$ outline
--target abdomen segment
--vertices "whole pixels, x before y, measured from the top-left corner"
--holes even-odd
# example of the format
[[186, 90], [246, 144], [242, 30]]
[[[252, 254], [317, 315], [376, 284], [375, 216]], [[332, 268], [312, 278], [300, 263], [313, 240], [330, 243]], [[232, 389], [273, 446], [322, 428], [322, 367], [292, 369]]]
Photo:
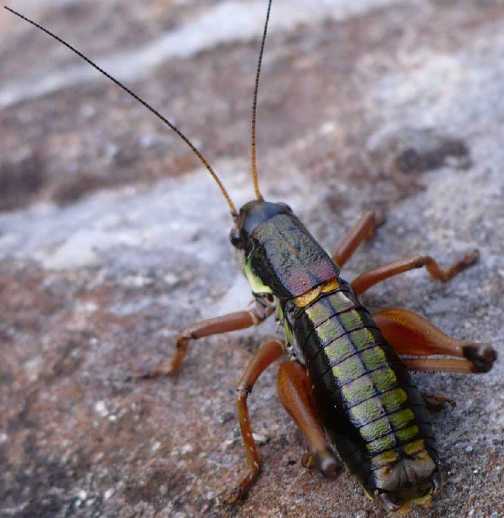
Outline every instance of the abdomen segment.
[[[359, 462], [365, 459], [370, 470], [377, 469], [424, 449], [426, 442], [433, 446], [422, 400], [397, 356], [382, 336], [368, 311], [360, 305], [359, 301], [348, 286], [344, 284], [335, 291], [323, 294], [306, 307], [291, 307], [288, 313], [300, 349], [314, 385], [326, 429], [345, 436], [354, 444]], [[353, 459], [344, 459], [351, 465]]]

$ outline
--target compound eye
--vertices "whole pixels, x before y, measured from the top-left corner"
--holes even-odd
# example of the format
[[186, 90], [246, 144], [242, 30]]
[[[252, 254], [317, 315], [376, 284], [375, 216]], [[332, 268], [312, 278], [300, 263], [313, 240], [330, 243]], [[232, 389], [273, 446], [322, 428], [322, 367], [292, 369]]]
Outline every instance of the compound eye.
[[237, 228], [233, 228], [230, 233], [230, 239], [231, 243], [235, 248], [242, 249], [244, 248], [244, 244], [240, 232]]
[[273, 304], [275, 300], [273, 294], [268, 293], [264, 295], [264, 299], [270, 304]]
[[269, 293], [262, 293], [258, 294], [255, 294], [256, 299], [262, 306], [266, 307], [270, 307], [274, 306], [275, 300], [273, 294]]

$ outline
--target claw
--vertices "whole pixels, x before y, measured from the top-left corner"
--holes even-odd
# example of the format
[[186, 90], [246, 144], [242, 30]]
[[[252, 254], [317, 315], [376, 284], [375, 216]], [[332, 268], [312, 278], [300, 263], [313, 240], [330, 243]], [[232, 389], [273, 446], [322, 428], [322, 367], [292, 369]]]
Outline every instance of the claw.
[[386, 215], [384, 210], [376, 209], [372, 212], [374, 212], [375, 225], [377, 229], [378, 228], [383, 225], [386, 221]]
[[477, 343], [468, 343], [462, 346], [463, 356], [473, 364], [473, 372], [478, 373], [485, 373], [491, 370], [495, 361], [497, 360], [497, 353], [491, 346]]
[[468, 267], [474, 264], [478, 261], [480, 257], [480, 253], [478, 249], [475, 249], [469, 252], [463, 257], [462, 262], [466, 267]]
[[240, 487], [236, 487], [231, 490], [224, 493], [223, 498], [223, 502], [228, 505], [231, 506], [235, 505], [241, 500], [244, 498], [242, 493], [239, 488]]
[[250, 489], [256, 480], [259, 474], [259, 470], [254, 472], [250, 472], [247, 476], [244, 477], [238, 485], [231, 490], [227, 492], [224, 496], [223, 500], [225, 504], [230, 505], [235, 505], [239, 502], [245, 499]]

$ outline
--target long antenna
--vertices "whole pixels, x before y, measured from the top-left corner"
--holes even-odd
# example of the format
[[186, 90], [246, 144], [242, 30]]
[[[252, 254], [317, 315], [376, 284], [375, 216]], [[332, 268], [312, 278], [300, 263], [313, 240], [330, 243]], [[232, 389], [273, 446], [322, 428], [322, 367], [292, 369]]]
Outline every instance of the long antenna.
[[200, 160], [213, 178], [221, 191], [230, 209], [233, 218], [237, 217], [238, 213], [236, 207], [217, 174], [203, 155], [182, 131], [155, 109], [120, 81], [112, 76], [107, 72], [82, 53], [61, 38], [42, 26], [16, 11], [4, 5], [5, 9], [39, 29], [68, 48], [94, 68], [101, 73], [134, 98], [168, 126], [184, 141]]
[[255, 193], [258, 200], [262, 200], [263, 198], [259, 188], [259, 183], [257, 167], [256, 138], [256, 130], [257, 108], [258, 95], [260, 78], [262, 63], [268, 28], [272, 4], [272, 0], [269, 0], [261, 45], [256, 74], [254, 94], [252, 110], [251, 133], [251, 171]]

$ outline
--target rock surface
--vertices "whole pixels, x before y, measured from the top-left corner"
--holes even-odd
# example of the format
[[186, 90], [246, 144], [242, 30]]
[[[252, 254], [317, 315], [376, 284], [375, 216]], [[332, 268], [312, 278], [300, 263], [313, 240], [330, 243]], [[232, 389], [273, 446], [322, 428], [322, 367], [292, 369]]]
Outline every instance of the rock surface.
[[[251, 398], [251, 413], [264, 461], [263, 473], [247, 500], [234, 510], [223, 505], [222, 494], [237, 481], [245, 463], [234, 414], [234, 387], [257, 344], [273, 327], [204, 340], [193, 347], [179, 378], [137, 383], [126, 380], [133, 370], [152, 367], [173, 351], [176, 330], [197, 319], [243, 307], [249, 296], [228, 242], [230, 223], [222, 198], [186, 147], [141, 107], [39, 32], [3, 11], [0, 15], [0, 211], [0, 517], [183, 517], [188, 516], [377, 517], [385, 515], [346, 473], [335, 483], [301, 467], [303, 441], [274, 395], [275, 368], [263, 374]], [[276, 0], [264, 65], [259, 114], [259, 158], [262, 188], [268, 198], [287, 201], [328, 249], [371, 207], [386, 211], [387, 219], [374, 240], [361, 248], [344, 273], [347, 277], [397, 258], [428, 252], [446, 264], [475, 246], [481, 250], [481, 262], [445, 286], [431, 282], [423, 271], [406, 274], [373, 289], [365, 300], [372, 308], [395, 305], [415, 309], [454, 336], [491, 343], [503, 355], [504, 226], [504, 131], [504, 3], [499, 0], [358, 0]], [[46, 1], [18, 0], [12, 6], [36, 18], [124, 78], [137, 91], [179, 124], [203, 149], [239, 205], [251, 198], [248, 170], [248, 134], [251, 97], [265, 1], [151, 0], [146, 2]], [[412, 511], [411, 516], [504, 517], [504, 368], [501, 361], [485, 376], [414, 375], [422, 389], [455, 398], [457, 407], [432, 417], [447, 475], [446, 485], [430, 511]]]

